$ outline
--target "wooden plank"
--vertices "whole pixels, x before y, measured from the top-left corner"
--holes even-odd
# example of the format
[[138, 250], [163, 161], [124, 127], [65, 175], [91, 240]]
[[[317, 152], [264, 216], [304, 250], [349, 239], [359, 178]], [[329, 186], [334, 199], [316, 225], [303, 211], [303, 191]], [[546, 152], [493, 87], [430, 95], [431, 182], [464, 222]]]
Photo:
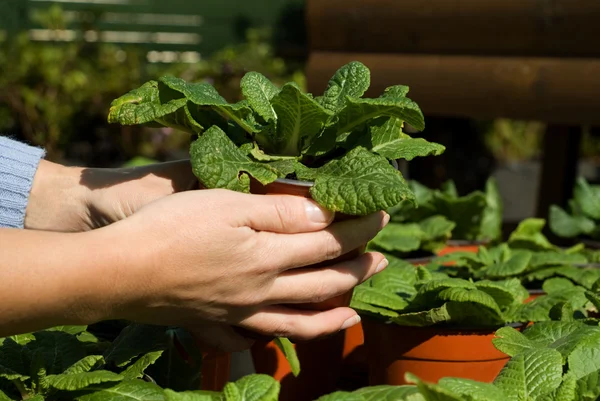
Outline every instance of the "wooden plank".
[[405, 84], [411, 87], [410, 97], [418, 103], [426, 114], [432, 115], [477, 118], [495, 118], [499, 117], [540, 120], [554, 123], [580, 125], [600, 125], [600, 59], [519, 58], [458, 56], [400, 55], [313, 52], [306, 67], [309, 90], [316, 94], [323, 92], [331, 75], [341, 66], [353, 60], [358, 60], [366, 64], [371, 70], [371, 88], [367, 95], [374, 97], [379, 96], [386, 87], [395, 84]]
[[325, 51], [406, 53], [451, 54], [493, 54], [539, 56], [600, 56], [600, 0], [421, 0], [417, 2], [393, 0], [307, 0], [307, 18], [311, 49]]
[[540, 186], [537, 203], [537, 216], [543, 218], [547, 218], [549, 214], [549, 207], [554, 204], [562, 207], [566, 207], [571, 197], [577, 174], [578, 164], [578, 159], [582, 135], [582, 131], [580, 127], [561, 125], [549, 125], [544, 138], [542, 172]]

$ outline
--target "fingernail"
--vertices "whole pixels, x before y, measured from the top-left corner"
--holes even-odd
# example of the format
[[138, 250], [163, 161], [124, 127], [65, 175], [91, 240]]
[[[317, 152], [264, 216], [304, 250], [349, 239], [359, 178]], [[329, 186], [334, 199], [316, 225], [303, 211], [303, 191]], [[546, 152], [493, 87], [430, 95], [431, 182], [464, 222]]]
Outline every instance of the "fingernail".
[[378, 273], [384, 269], [388, 266], [389, 262], [388, 260], [384, 258], [378, 265], [376, 269], [376, 273]]
[[340, 331], [341, 330], [345, 330], [357, 324], [361, 321], [361, 319], [359, 315], [356, 315], [346, 320], [341, 327]]
[[382, 228], [386, 226], [389, 223], [390, 219], [390, 215], [387, 213], [385, 213], [382, 224]]
[[307, 218], [311, 221], [315, 223], [327, 223], [331, 221], [332, 217], [332, 213], [322, 208], [316, 203], [312, 201], [306, 201], [306, 205], [305, 207]]

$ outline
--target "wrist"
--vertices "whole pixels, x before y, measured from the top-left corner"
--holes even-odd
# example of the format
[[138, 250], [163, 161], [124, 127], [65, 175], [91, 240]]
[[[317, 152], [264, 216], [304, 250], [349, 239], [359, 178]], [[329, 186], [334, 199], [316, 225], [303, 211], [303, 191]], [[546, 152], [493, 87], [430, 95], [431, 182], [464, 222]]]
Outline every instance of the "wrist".
[[87, 201], [89, 191], [80, 182], [82, 169], [77, 167], [68, 167], [42, 160], [35, 175], [27, 206], [24, 225], [26, 229], [30, 229], [47, 231], [76, 232], [86, 230], [88, 226], [86, 222], [88, 214]]

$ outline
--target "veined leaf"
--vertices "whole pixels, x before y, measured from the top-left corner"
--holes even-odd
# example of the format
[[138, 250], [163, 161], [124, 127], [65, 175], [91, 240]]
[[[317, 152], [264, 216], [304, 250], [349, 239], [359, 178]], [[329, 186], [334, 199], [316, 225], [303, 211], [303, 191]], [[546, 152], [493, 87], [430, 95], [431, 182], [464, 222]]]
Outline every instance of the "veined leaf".
[[165, 346], [166, 342], [166, 334], [165, 327], [160, 326], [139, 324], [133, 323], [126, 327], [113, 342], [103, 355], [107, 364], [113, 364], [121, 367], [127, 365], [131, 360], [140, 355], [156, 350]]
[[271, 104], [278, 118], [276, 136], [272, 136], [268, 138], [268, 145], [271, 151], [275, 154], [290, 156], [299, 156], [301, 152], [311, 145], [313, 140], [320, 132], [326, 121], [331, 117], [331, 113], [322, 107], [313, 99], [300, 91], [297, 86], [290, 84], [286, 84], [277, 95], [273, 97]]
[[193, 172], [207, 188], [224, 188], [241, 192], [250, 192], [250, 175], [264, 185], [275, 181], [278, 177], [274, 170], [267, 165], [253, 161], [235, 146], [222, 130], [214, 125], [195, 141], [191, 144], [190, 153]]
[[126, 380], [109, 387], [102, 385], [92, 385], [86, 388], [83, 394], [75, 398], [79, 401], [106, 401], [110, 400], [119, 401], [165, 401], [165, 397], [162, 389], [155, 384], [138, 380]]
[[300, 374], [301, 368], [297, 353], [293, 345], [289, 339], [279, 337], [274, 340], [275, 344], [280, 350], [284, 355], [290, 366], [293, 375], [297, 377]]
[[524, 352], [513, 357], [502, 370], [494, 382], [496, 386], [503, 390], [507, 397], [506, 400], [510, 401], [535, 400], [554, 391], [560, 386], [562, 377], [562, 357], [558, 351], [550, 349], [537, 349]]
[[548, 251], [544, 251], [542, 252], [537, 252], [533, 253], [531, 259], [530, 264], [530, 268], [534, 269], [547, 266], [567, 265], [582, 264], [587, 263], [587, 259], [583, 255], [579, 254], [572, 254], [560, 252]]
[[[234, 383], [230, 383], [226, 386], [235, 386], [240, 397], [231, 401], [277, 401], [280, 389], [280, 384], [270, 376], [262, 374], [254, 374], [252, 375], [246, 376]], [[227, 397], [227, 391], [225, 391], [225, 400], [230, 401]]]
[[126, 379], [136, 379], [140, 378], [144, 375], [144, 371], [158, 359], [162, 355], [163, 351], [153, 351], [155, 352], [150, 352], [144, 355], [129, 366], [120, 374]]
[[99, 371], [74, 373], [68, 373], [56, 375], [50, 375], [46, 378], [49, 385], [53, 388], [58, 390], [75, 391], [84, 389], [92, 385], [109, 382], [117, 382], [121, 381], [125, 378], [118, 374], [104, 370], [97, 370]]
[[574, 190], [574, 200], [583, 213], [588, 217], [596, 220], [600, 219], [600, 188], [596, 186], [592, 186], [583, 178], [581, 177], [577, 179]]
[[364, 399], [361, 395], [354, 393], [343, 391], [336, 391], [336, 392], [319, 397], [316, 401], [364, 401]]
[[596, 372], [600, 371], [600, 336], [597, 332], [596, 335], [589, 336], [585, 338], [578, 337], [577, 345], [570, 353], [567, 359], [569, 368], [568, 374], [573, 376], [577, 380], [585, 377]]
[[451, 316], [447, 308], [448, 302], [440, 307], [418, 312], [404, 313], [396, 317], [391, 319], [391, 321], [401, 326], [414, 326], [423, 327], [451, 321]]
[[80, 342], [75, 335], [60, 331], [40, 331], [33, 334], [36, 340], [27, 344], [27, 347], [34, 352], [38, 351], [43, 355], [44, 365], [48, 374], [56, 374], [61, 373], [66, 369], [78, 361], [85, 357], [85, 349], [83, 343]]
[[381, 385], [377, 386], [372, 386], [363, 388], [355, 391], [354, 393], [362, 396], [364, 401], [425, 401], [425, 399], [420, 395], [417, 387], [410, 385], [391, 386], [389, 385]]
[[522, 303], [528, 296], [527, 290], [523, 287], [518, 279], [508, 279], [510, 280], [498, 281], [499, 282], [485, 280], [476, 282], [475, 284], [478, 290], [480, 290], [486, 293], [492, 297], [499, 307], [505, 308], [515, 303]]
[[400, 172], [393, 168], [385, 158], [374, 155], [361, 146], [352, 150], [340, 159], [333, 160], [319, 168], [314, 186], [310, 190], [313, 199], [329, 210], [351, 215], [364, 215], [389, 208], [403, 201], [415, 202], [413, 196]]
[[415, 223], [404, 224], [390, 223], [380, 231], [372, 241], [373, 244], [386, 251], [406, 253], [420, 249], [421, 239], [425, 237], [425, 233], [419, 225]]
[[336, 112], [341, 109], [346, 105], [348, 97], [353, 98], [360, 98], [370, 86], [370, 72], [368, 68], [358, 61], [353, 61], [340, 68], [330, 80], [321, 100], [321, 105], [326, 109], [332, 112]]
[[240, 83], [241, 89], [244, 96], [247, 100], [252, 108], [267, 122], [277, 120], [277, 115], [271, 104], [271, 100], [279, 93], [280, 89], [277, 87], [268, 79], [263, 75], [257, 72], [248, 72], [242, 79]]
[[354, 289], [353, 299], [360, 302], [395, 311], [399, 311], [405, 308], [409, 303], [403, 298], [397, 295], [382, 290], [378, 288], [358, 286]]
[[493, 264], [481, 270], [480, 276], [494, 279], [492, 278], [504, 278], [517, 275], [525, 271], [529, 265], [532, 256], [531, 252], [521, 251], [519, 252], [513, 252], [512, 256], [506, 261]]
[[495, 347], [502, 352], [512, 357], [513, 356], [527, 352], [531, 350], [539, 349], [543, 348], [543, 346], [531, 340], [517, 330], [512, 327], [507, 326], [496, 330], [495, 337], [492, 341]]
[[76, 362], [64, 371], [64, 374], [74, 374], [88, 372], [98, 366], [104, 363], [104, 358], [100, 355], [89, 355]]
[[10, 338], [6, 338], [0, 348], [0, 377], [9, 380], [27, 380], [30, 376], [29, 367], [32, 358], [31, 351], [23, 345], [18, 344]]
[[[378, 317], [391, 318], [396, 317], [400, 314], [394, 311], [372, 305], [358, 300], [353, 297], [351, 301], [350, 307], [355, 310], [362, 315], [369, 315]], [[353, 293], [356, 294], [356, 291]]]
[[221, 392], [199, 391], [192, 391], [176, 392], [169, 389], [165, 389], [164, 394], [166, 398], [165, 401], [224, 401]]
[[546, 223], [544, 219], [529, 218], [522, 221], [518, 226], [516, 230], [512, 232], [509, 238], [508, 243], [511, 248], [517, 248], [540, 251], [541, 250], [555, 250], [558, 248], [551, 244], [548, 240], [542, 233], [542, 231]]
[[431, 401], [463, 401], [463, 398], [458, 394], [450, 390], [439, 385], [427, 383], [424, 382], [414, 375], [408, 372], [405, 376], [405, 381], [412, 383], [416, 383], [419, 390], [426, 400]]

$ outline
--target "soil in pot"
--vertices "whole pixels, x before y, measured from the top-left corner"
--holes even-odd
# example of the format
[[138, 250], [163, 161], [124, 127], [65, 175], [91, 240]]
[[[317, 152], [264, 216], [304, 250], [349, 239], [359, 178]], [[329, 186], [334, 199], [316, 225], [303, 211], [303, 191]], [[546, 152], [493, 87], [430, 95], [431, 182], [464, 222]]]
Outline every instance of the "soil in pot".
[[[341, 370], [345, 336], [344, 331], [329, 337], [308, 342], [299, 343], [295, 346], [301, 366], [301, 372], [298, 377], [294, 377], [286, 359], [273, 342], [265, 341], [257, 341], [252, 348], [252, 354], [256, 372], [271, 375], [281, 383], [280, 400], [285, 401], [302, 401], [315, 399], [336, 390]], [[263, 187], [258, 181], [251, 180], [251, 193], [268, 195], [273, 194], [286, 194], [310, 198], [310, 188], [313, 183], [284, 179], [280, 179]], [[342, 306], [349, 306], [352, 296], [352, 291], [322, 302], [309, 304], [294, 304], [292, 307], [315, 310], [326, 310]], [[364, 246], [326, 263], [329, 265], [354, 258], [365, 252]], [[336, 213], [335, 222], [350, 219], [355, 217]], [[317, 268], [323, 265], [313, 265]]]
[[490, 243], [487, 241], [479, 241], [457, 240], [449, 240], [444, 248], [440, 250], [436, 255], [441, 256], [448, 254], [458, 252], [464, 252], [477, 253], [480, 246], [484, 246]]
[[363, 324], [369, 363], [369, 385], [399, 385], [408, 384], [403, 377], [409, 371], [425, 381], [437, 383], [441, 377], [459, 377], [485, 382], [492, 382], [511, 357], [497, 350], [492, 343], [496, 329], [461, 329], [437, 326], [427, 327], [410, 327], [388, 324], [365, 318]]

